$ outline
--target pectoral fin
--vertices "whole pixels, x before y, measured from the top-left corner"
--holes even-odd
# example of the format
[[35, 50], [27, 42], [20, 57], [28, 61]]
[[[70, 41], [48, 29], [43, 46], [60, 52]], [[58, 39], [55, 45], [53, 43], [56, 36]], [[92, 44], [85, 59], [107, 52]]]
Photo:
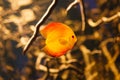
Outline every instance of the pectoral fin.
[[60, 38], [59, 40], [60, 44], [64, 45], [68, 44], [68, 40], [63, 38]]

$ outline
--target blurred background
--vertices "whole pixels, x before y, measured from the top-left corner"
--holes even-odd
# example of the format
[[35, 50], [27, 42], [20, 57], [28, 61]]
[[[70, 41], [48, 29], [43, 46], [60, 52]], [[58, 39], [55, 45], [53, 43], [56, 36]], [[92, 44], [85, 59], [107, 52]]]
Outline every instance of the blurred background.
[[[58, 1], [53, 11], [50, 15], [49, 17], [42, 26], [43, 26], [50, 22], [61, 22], [71, 27], [75, 33], [78, 39], [77, 43], [76, 44], [73, 49], [66, 54], [60, 57], [56, 58], [51, 57], [47, 55], [42, 51], [41, 50], [44, 40], [41, 39], [41, 36], [38, 36], [37, 38], [31, 46], [26, 55], [23, 55], [22, 52], [25, 45], [29, 39], [32, 35], [34, 30], [34, 26], [40, 18], [41, 18], [52, 1], [53, 0], [0, 0], [0, 80], [120, 80], [120, 0], [83, 0], [84, 7], [86, 19], [86, 24], [85, 31], [81, 33], [81, 17], [80, 6], [77, 4], [74, 6], [66, 13], [66, 8], [75, 0], [58, 0]], [[109, 17], [116, 15], [111, 20], [107, 21], [103, 20], [105, 16], [106, 17], [110, 18]], [[96, 25], [92, 23], [97, 21], [101, 21], [100, 24]], [[91, 20], [94, 22], [89, 22], [89, 20]]]

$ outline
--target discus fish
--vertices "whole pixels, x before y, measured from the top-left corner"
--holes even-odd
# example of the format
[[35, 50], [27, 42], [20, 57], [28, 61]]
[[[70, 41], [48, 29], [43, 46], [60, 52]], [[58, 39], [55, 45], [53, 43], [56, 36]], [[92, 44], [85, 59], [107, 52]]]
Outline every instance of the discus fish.
[[72, 49], [77, 40], [77, 39], [74, 33], [70, 27], [62, 23], [56, 22], [52, 22], [50, 23], [46, 26], [42, 27], [40, 27], [40, 32], [42, 36], [46, 39], [45, 42], [45, 46], [43, 48], [44, 51], [49, 55], [53, 57], [58, 57], [63, 55], [68, 51]]

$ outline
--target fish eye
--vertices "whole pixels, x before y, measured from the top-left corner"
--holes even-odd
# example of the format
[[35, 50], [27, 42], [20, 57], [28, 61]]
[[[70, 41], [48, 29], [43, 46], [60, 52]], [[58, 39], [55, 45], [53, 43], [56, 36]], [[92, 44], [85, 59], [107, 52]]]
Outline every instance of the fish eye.
[[72, 35], [72, 38], [74, 38], [74, 35]]

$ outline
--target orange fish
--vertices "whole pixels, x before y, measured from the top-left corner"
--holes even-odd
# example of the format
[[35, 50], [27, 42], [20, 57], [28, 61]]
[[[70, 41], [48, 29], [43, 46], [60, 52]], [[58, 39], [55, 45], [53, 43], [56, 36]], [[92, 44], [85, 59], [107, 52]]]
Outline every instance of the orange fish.
[[53, 57], [58, 57], [65, 54], [67, 51], [72, 49], [77, 40], [77, 39], [74, 33], [70, 27], [64, 24], [57, 22], [54, 22], [50, 23], [46, 26], [40, 28], [40, 32], [42, 36], [46, 39], [45, 42], [45, 47], [43, 49], [47, 54]]

